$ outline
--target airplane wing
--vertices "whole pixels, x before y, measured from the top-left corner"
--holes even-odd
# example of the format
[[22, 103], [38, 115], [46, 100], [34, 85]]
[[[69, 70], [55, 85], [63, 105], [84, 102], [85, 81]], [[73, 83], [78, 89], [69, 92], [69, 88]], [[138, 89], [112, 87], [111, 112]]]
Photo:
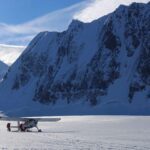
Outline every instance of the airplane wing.
[[38, 120], [40, 122], [56, 122], [61, 120], [61, 118], [56, 118], [50, 117], [52, 118], [48, 117], [32, 117], [34, 118], [30, 117], [32, 118], [22, 118], [25, 119], [31, 119]]
[[46, 117], [45, 117], [0, 117], [0, 120], [5, 121], [24, 121], [33, 119], [36, 120], [40, 122], [56, 122], [61, 120], [61, 118]]

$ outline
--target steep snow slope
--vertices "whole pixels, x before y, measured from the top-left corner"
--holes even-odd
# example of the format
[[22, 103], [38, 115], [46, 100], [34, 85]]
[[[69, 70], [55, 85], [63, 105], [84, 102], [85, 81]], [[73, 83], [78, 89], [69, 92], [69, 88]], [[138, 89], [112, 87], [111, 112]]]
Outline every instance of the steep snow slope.
[[0, 109], [9, 113], [20, 114], [47, 113], [51, 114], [55, 113], [60, 114], [97, 114], [150, 114], [149, 105], [150, 107], [150, 68], [149, 63], [150, 59], [150, 47], [149, 43], [150, 37], [150, 24], [149, 20], [150, 16], [150, 3], [146, 4], [140, 4], [134, 3], [128, 7], [121, 5], [116, 11], [93, 22], [89, 23], [83, 23], [74, 19], [67, 30], [61, 33], [53, 32], [44, 32], [37, 35], [19, 58], [11, 67], [9, 72], [5, 80], [0, 86], [0, 105]]
[[0, 82], [1, 82], [4, 76], [8, 70], [8, 66], [4, 63], [1, 61], [0, 62]]

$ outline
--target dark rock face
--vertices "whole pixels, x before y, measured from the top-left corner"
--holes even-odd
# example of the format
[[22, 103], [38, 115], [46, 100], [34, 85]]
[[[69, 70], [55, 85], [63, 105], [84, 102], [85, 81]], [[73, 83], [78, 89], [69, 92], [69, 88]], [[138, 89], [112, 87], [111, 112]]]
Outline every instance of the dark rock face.
[[[100, 97], [107, 96], [109, 87], [114, 84], [116, 80], [121, 80], [121, 78], [128, 78], [127, 75], [122, 73], [122, 70], [126, 70], [127, 72], [131, 72], [130, 81], [128, 87], [128, 101], [131, 103], [135, 93], [145, 90], [146, 88], [150, 88], [150, 20], [150, 4], [137, 4], [135, 3], [128, 7], [121, 6], [113, 13], [97, 20], [91, 23], [85, 24], [76, 20], [72, 22], [67, 31], [60, 33], [51, 33], [47, 32], [41, 33], [35, 37], [23, 54], [12, 67], [8, 76], [4, 83], [9, 81], [10, 76], [13, 76], [13, 84], [9, 86], [14, 90], [18, 90], [25, 86], [30, 86], [31, 84], [35, 84], [33, 91], [34, 92], [32, 100], [45, 104], [55, 104], [59, 98], [65, 100], [69, 103], [81, 99], [86, 99], [92, 106], [97, 105], [100, 101]], [[32, 78], [36, 79], [36, 83], [32, 83]], [[149, 98], [149, 93], [147, 93], [147, 97]]]

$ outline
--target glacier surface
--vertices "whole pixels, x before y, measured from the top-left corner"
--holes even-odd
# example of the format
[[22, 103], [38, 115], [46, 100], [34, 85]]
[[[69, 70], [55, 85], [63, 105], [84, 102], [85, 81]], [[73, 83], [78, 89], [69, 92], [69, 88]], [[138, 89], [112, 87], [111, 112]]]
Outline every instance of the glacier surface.
[[6, 122], [0, 122], [0, 149], [23, 149], [21, 150], [31, 149], [58, 150], [70, 150], [68, 149], [75, 150], [111, 150], [146, 150], [150, 149], [150, 132], [149, 127], [150, 121], [150, 117], [136, 116], [63, 116], [61, 122], [51, 123], [39, 123], [39, 127], [44, 131], [41, 133], [37, 133], [35, 129], [33, 132], [24, 133], [16, 132], [7, 132], [6, 127]]

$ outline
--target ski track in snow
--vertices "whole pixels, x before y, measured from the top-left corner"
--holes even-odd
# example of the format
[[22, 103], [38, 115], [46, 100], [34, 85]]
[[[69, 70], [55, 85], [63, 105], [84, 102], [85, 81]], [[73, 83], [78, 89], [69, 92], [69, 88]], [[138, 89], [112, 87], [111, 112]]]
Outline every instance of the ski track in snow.
[[[6, 122], [0, 122], [0, 149], [5, 150], [13, 149], [16, 150], [29, 150], [27, 149], [35, 150], [39, 149], [44, 150], [146, 150], [150, 149], [150, 132], [149, 127], [150, 121], [150, 117], [138, 116], [68, 116], [64, 116], [60, 122], [48, 123], [39, 123], [39, 127], [44, 131], [42, 133], [38, 133], [34, 128], [32, 132], [25, 133], [17, 132], [7, 132], [6, 127]], [[16, 124], [14, 121], [12, 124]]]

